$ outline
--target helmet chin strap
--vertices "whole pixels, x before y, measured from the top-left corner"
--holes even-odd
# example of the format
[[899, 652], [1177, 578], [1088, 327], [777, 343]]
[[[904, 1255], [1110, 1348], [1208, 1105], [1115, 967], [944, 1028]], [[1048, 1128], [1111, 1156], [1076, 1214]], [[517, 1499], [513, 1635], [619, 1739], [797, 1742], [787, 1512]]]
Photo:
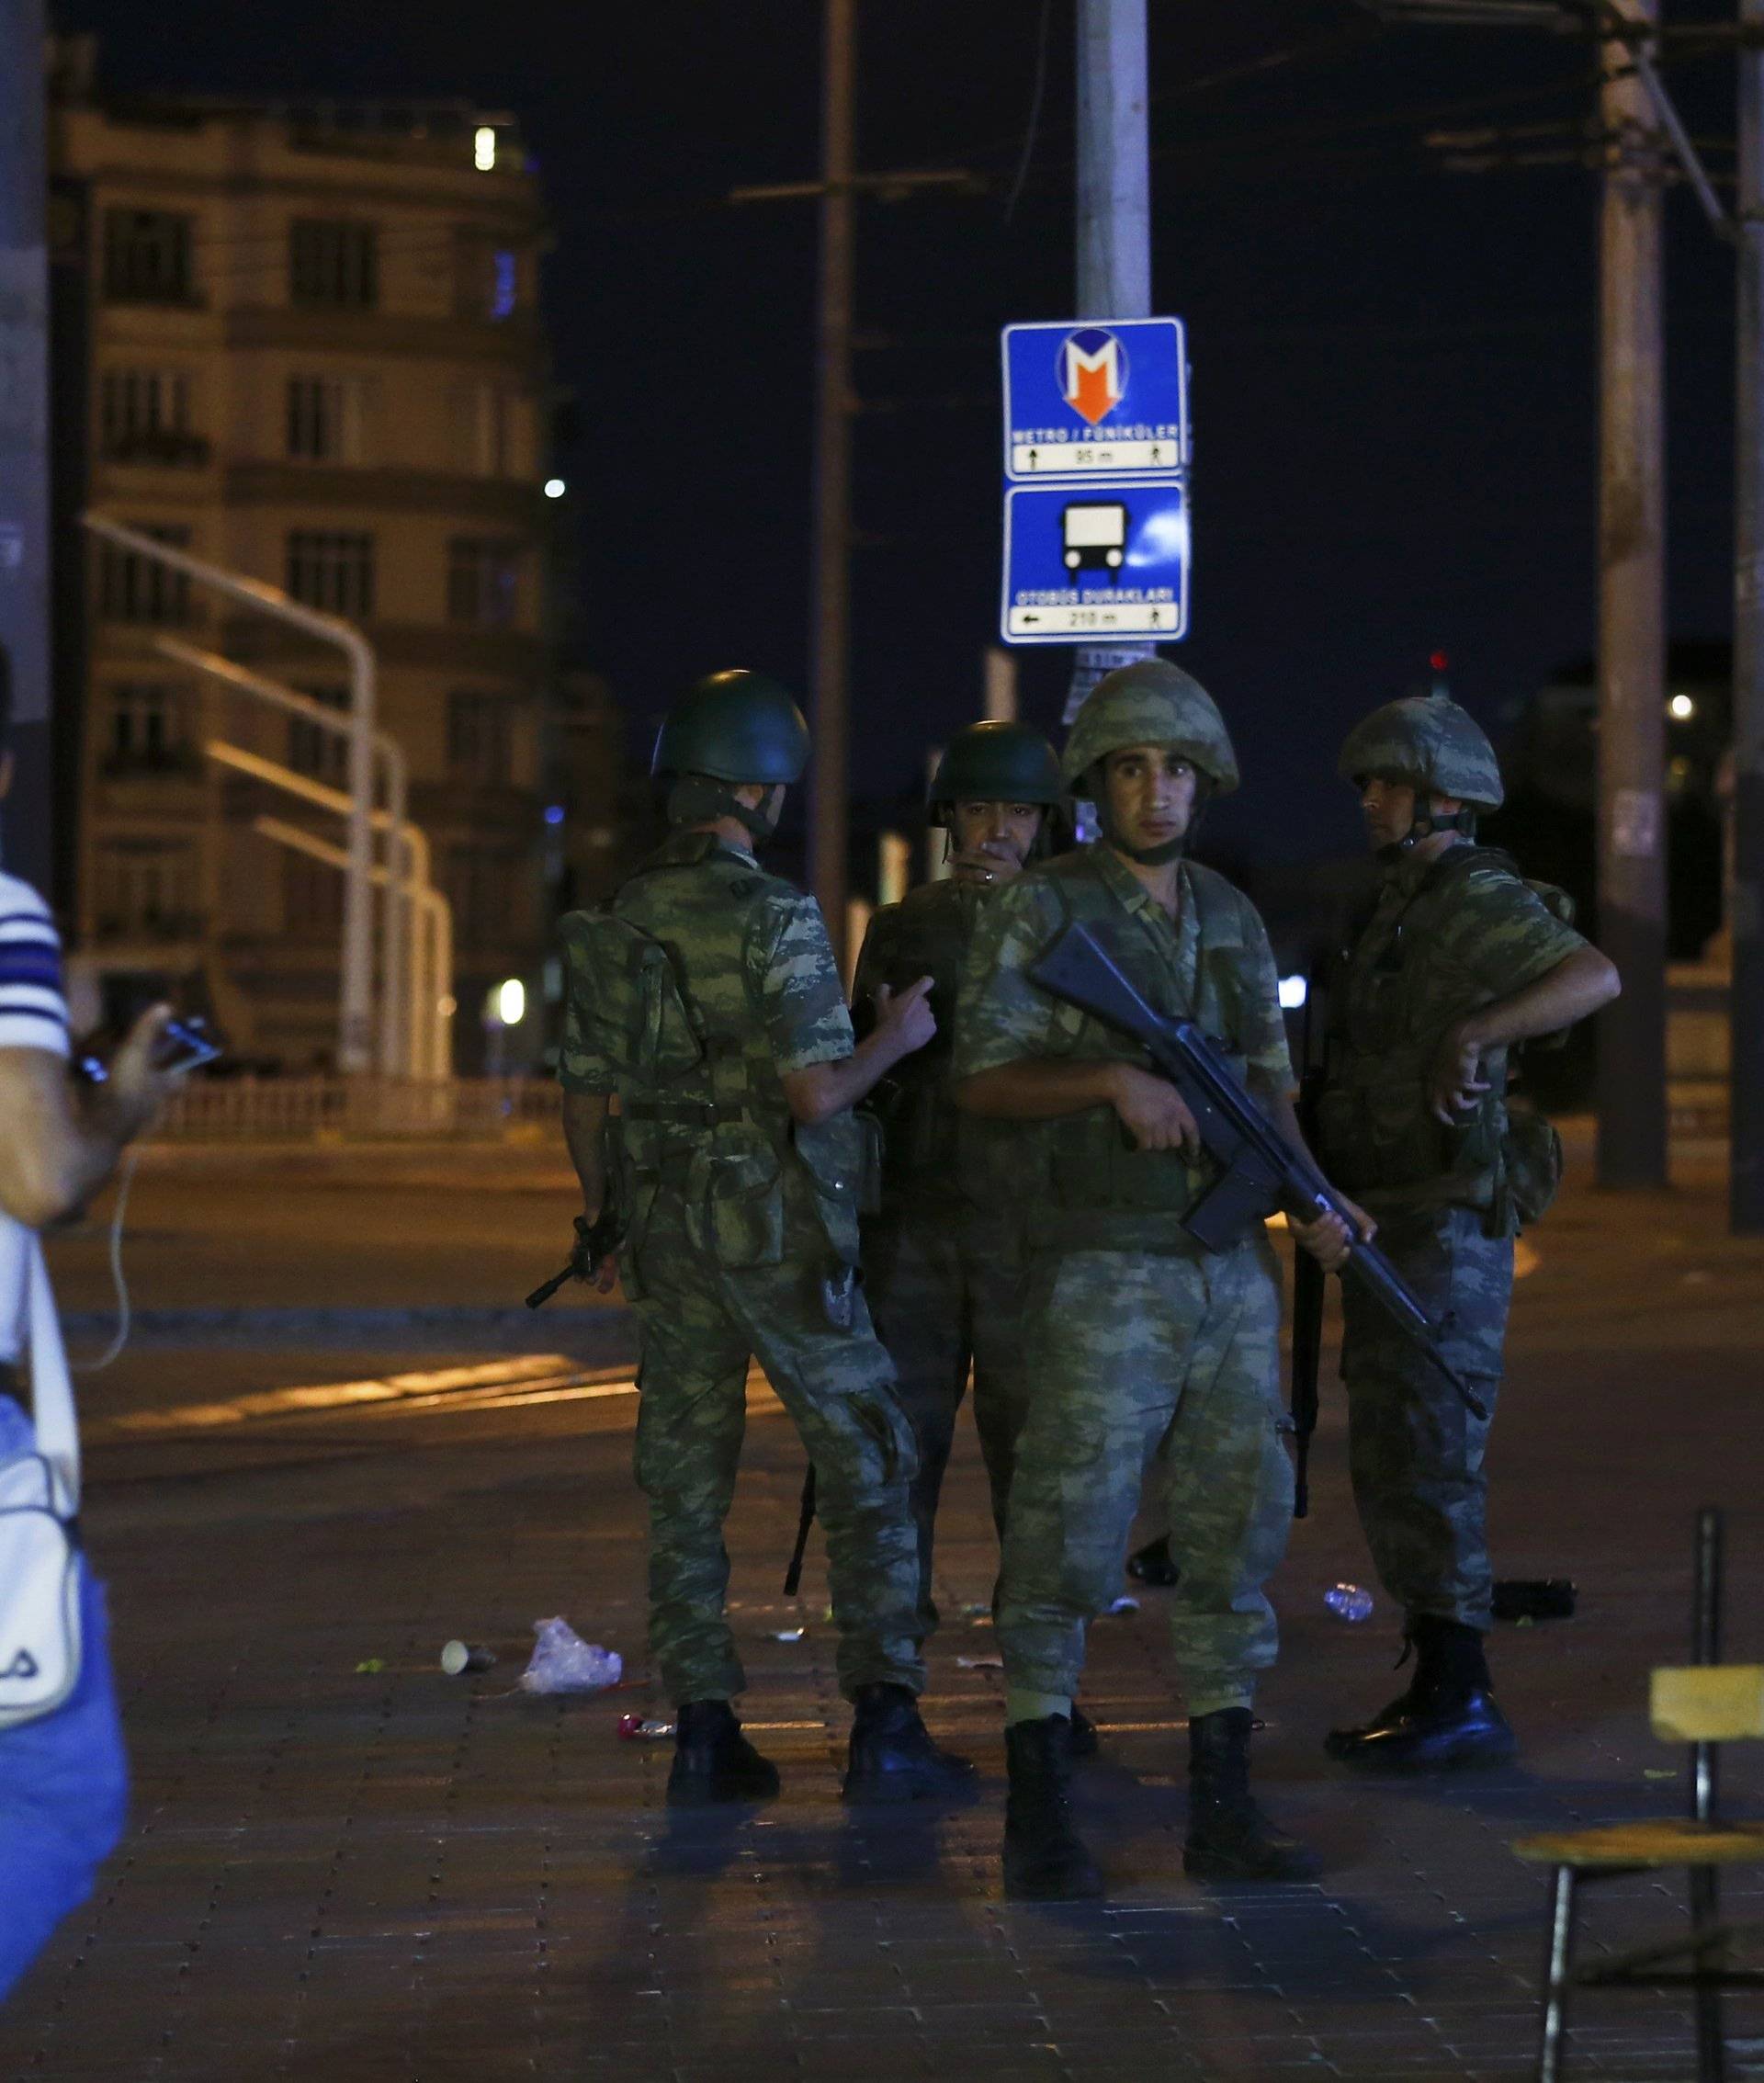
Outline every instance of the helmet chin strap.
[[733, 785], [709, 776], [686, 775], [673, 784], [667, 798], [666, 814], [670, 825], [695, 825], [730, 817], [740, 822], [757, 846], [763, 846], [775, 837], [783, 798], [768, 787], [766, 800], [773, 805], [773, 814], [741, 801]]

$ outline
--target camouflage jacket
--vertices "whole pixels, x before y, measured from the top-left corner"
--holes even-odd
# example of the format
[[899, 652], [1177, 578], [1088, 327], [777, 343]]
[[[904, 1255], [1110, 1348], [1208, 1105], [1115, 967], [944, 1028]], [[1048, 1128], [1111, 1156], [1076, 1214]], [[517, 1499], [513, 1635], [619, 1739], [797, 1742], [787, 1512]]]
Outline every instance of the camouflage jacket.
[[628, 1247], [637, 1249], [658, 1188], [684, 1194], [693, 1240], [729, 1267], [778, 1262], [786, 1256], [827, 1256], [855, 1263], [857, 1207], [865, 1186], [860, 1131], [849, 1112], [812, 1133], [794, 1126], [781, 1075], [851, 1055], [853, 1032], [831, 949], [815, 901], [710, 833], [676, 832], [604, 906], [561, 922], [568, 977], [560, 1079], [567, 1091], [616, 1095], [616, 1155], [627, 1200]]
[[[1025, 1058], [1146, 1062], [1142, 1051], [1114, 1030], [1040, 991], [1025, 973], [1062, 924], [1077, 920], [1092, 930], [1149, 1002], [1170, 1016], [1195, 1019], [1224, 1044], [1237, 1071], [1284, 1092], [1293, 1077], [1273, 960], [1261, 919], [1248, 900], [1216, 872], [1186, 860], [1180, 868], [1178, 914], [1173, 922], [1110, 846], [1097, 842], [1016, 878], [988, 905], [969, 952], [958, 1007], [953, 1073], [959, 1079]], [[1190, 1253], [1196, 1250], [1181, 1219], [1212, 1176], [1206, 1163], [1190, 1164], [1180, 1153], [1137, 1149], [1112, 1106], [1103, 1105], [1037, 1124], [1017, 1124], [1023, 1193], [1036, 1197], [1030, 1241], [1044, 1249], [1110, 1249]]]
[[1459, 844], [1431, 862], [1408, 856], [1387, 871], [1369, 921], [1350, 947], [1330, 993], [1328, 1056], [1317, 1107], [1318, 1154], [1336, 1184], [1376, 1206], [1458, 1205], [1487, 1209], [1497, 1196], [1508, 1120], [1505, 1104], [1508, 1050], [1485, 1051], [1483, 1071], [1492, 1089], [1477, 1108], [1450, 1127], [1432, 1117], [1426, 1096], [1430, 1073], [1442, 1038], [1455, 1021], [1539, 979], [1587, 943], [1522, 880], [1504, 855]]
[[933, 979], [930, 1001], [938, 1029], [930, 1044], [900, 1060], [875, 1090], [868, 1104], [883, 1128], [883, 1190], [885, 1207], [918, 1193], [945, 1197], [951, 1183], [975, 1206], [999, 1207], [1011, 1198], [1010, 1149], [1015, 1139], [1012, 1126], [958, 1112], [951, 1096], [951, 1073], [959, 989], [967, 957], [982, 910], [1003, 891], [951, 877], [913, 889], [900, 903], [881, 907], [873, 917], [857, 962], [853, 992], [853, 1020], [860, 1039], [874, 1027], [874, 998], [880, 984], [899, 992], [927, 974]]

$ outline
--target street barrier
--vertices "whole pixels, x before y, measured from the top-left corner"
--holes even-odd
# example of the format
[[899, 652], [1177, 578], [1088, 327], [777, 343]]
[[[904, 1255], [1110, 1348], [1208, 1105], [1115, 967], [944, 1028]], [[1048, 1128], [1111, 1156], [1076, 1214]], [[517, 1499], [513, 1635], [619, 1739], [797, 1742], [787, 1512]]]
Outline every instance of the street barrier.
[[334, 1141], [398, 1138], [493, 1141], [532, 1136], [554, 1127], [560, 1112], [560, 1089], [552, 1079], [522, 1077], [424, 1081], [364, 1076], [241, 1077], [193, 1079], [175, 1097], [154, 1131], [154, 1140], [185, 1142]]

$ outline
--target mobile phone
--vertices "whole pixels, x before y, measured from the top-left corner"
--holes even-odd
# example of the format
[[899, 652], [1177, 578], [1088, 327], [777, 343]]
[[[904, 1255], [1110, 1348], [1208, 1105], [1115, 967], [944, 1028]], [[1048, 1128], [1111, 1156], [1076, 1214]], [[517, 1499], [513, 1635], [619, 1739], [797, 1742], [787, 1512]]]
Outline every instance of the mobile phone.
[[215, 1060], [224, 1052], [221, 1042], [200, 1015], [193, 1015], [186, 1019], [175, 1017], [167, 1023], [153, 1058], [153, 1068], [163, 1073], [180, 1076]]
[[[224, 1052], [222, 1043], [200, 1015], [185, 1018], [173, 1017], [166, 1025], [153, 1060], [155, 1070], [178, 1077], [214, 1060]], [[103, 1057], [89, 1049], [77, 1057], [75, 1066], [79, 1074], [93, 1084], [108, 1081], [110, 1069]]]

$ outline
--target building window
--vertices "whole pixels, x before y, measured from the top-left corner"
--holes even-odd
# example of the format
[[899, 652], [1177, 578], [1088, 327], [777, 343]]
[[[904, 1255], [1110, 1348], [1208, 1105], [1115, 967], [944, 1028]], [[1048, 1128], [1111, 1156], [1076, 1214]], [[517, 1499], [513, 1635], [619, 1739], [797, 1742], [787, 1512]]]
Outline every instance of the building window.
[[[151, 560], [106, 542], [100, 548], [99, 591], [100, 614], [107, 620], [161, 625], [179, 625], [190, 620], [189, 587], [186, 577]], [[191, 531], [185, 526], [142, 525], [140, 531], [174, 548], [188, 548]]]
[[192, 382], [187, 372], [164, 369], [122, 368], [105, 371], [100, 387], [101, 446], [106, 459], [121, 462], [152, 462], [171, 465], [198, 465], [208, 460], [209, 446], [191, 427]]
[[367, 533], [293, 530], [287, 536], [286, 584], [289, 595], [303, 604], [354, 619], [368, 619], [374, 612], [374, 538]]
[[516, 701], [509, 696], [457, 691], [448, 696], [447, 722], [448, 765], [457, 778], [482, 787], [506, 787], [512, 779]]
[[476, 382], [460, 386], [453, 395], [454, 422], [459, 444], [459, 464], [469, 474], [495, 479], [522, 475], [523, 396], [514, 387], [492, 382]]
[[447, 581], [447, 617], [452, 622], [502, 629], [514, 625], [520, 545], [503, 538], [456, 538], [450, 542]]
[[107, 767], [112, 772], [159, 771], [188, 764], [187, 723], [183, 690], [164, 683], [130, 683], [114, 685], [109, 693]]
[[98, 932], [107, 935], [142, 935], [154, 938], [188, 938], [200, 931], [196, 906], [197, 866], [195, 848], [185, 843], [155, 840], [112, 841], [98, 849], [96, 884]]
[[448, 854], [447, 866], [447, 893], [452, 907], [456, 937], [465, 946], [502, 945], [512, 937], [519, 937], [527, 922], [515, 916], [522, 866], [518, 855], [477, 848], [453, 848]]
[[345, 220], [294, 220], [289, 226], [290, 299], [295, 305], [336, 310], [372, 310], [378, 304], [377, 234], [373, 224]]
[[112, 302], [185, 304], [194, 301], [194, 219], [187, 214], [113, 207], [105, 212], [105, 296]]
[[[295, 771], [333, 786], [341, 787], [346, 784], [349, 742], [344, 734], [300, 717], [288, 717], [288, 763]], [[337, 711], [347, 712], [351, 706], [351, 691], [345, 685], [303, 685], [297, 690]]]
[[283, 860], [283, 904], [285, 931], [291, 936], [334, 938], [342, 927], [345, 877], [337, 867], [298, 852], [287, 851]]
[[365, 459], [368, 386], [360, 377], [290, 376], [287, 388], [287, 453], [291, 459], [356, 465]]

